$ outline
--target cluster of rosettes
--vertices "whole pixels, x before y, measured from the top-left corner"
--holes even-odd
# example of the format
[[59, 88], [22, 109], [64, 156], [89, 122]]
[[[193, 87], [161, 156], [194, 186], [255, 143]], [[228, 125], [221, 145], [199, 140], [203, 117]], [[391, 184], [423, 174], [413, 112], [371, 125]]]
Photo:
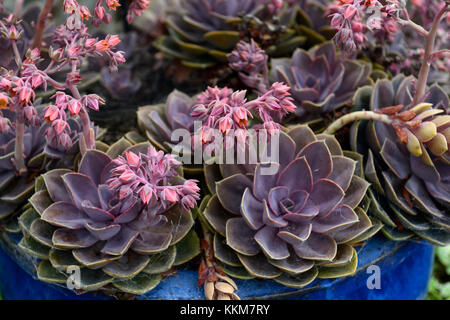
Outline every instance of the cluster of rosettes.
[[270, 89], [262, 95], [256, 99], [251, 101], [246, 101], [246, 90], [233, 92], [227, 88], [210, 88], [198, 97], [192, 112], [191, 116], [196, 117], [203, 122], [202, 131], [200, 134], [201, 141], [210, 143], [212, 135], [212, 130], [219, 129], [222, 134], [226, 135], [229, 130], [233, 129], [244, 134], [241, 138], [245, 139], [245, 132], [248, 126], [248, 121], [252, 116], [251, 110], [255, 110], [261, 121], [263, 122], [262, 127], [272, 135], [276, 131], [280, 129], [280, 125], [274, 121], [279, 121], [283, 116], [294, 111], [295, 107], [290, 96], [289, 87], [281, 83], [274, 83]]
[[176, 169], [182, 164], [170, 154], [165, 154], [161, 151], [157, 151], [154, 147], [149, 147], [147, 154], [139, 153], [139, 156], [131, 151], [125, 153], [125, 157], [120, 156], [112, 162], [117, 166], [112, 171], [111, 178], [106, 182], [110, 188], [116, 192], [121, 200], [134, 195], [139, 197], [143, 203], [151, 207], [157, 204], [165, 208], [170, 204], [179, 203], [187, 211], [195, 206], [196, 201], [200, 198], [199, 193], [199, 188], [196, 180], [187, 180], [181, 185], [168, 185], [169, 180], [179, 175]]
[[380, 80], [374, 86], [360, 89], [354, 97], [357, 108], [366, 108], [369, 100], [371, 110], [387, 116], [392, 119], [390, 124], [374, 121], [366, 121], [354, 124], [351, 136], [352, 148], [356, 151], [367, 155], [365, 171], [367, 180], [373, 184], [370, 193], [373, 205], [372, 214], [381, 219], [385, 225], [383, 231], [390, 238], [401, 240], [417, 235], [439, 245], [446, 245], [450, 243], [449, 231], [450, 227], [450, 173], [449, 169], [450, 157], [449, 149], [450, 143], [450, 120], [449, 109], [450, 103], [447, 93], [435, 84], [425, 92], [424, 102], [416, 106], [412, 105], [412, 97], [415, 90], [416, 78], [398, 75], [391, 81], [386, 79]]

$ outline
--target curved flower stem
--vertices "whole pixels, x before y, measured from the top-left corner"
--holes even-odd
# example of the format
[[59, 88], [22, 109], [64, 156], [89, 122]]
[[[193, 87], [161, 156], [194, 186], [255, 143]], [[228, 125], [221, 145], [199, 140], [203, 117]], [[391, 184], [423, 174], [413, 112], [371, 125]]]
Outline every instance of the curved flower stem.
[[14, 54], [16, 63], [18, 67], [18, 71], [19, 73], [22, 67], [22, 58], [18, 50], [18, 49], [17, 45], [16, 40], [11, 40], [11, 44], [13, 49]]
[[24, 155], [23, 145], [24, 131], [25, 130], [24, 126], [24, 122], [20, 120], [21, 116], [20, 115], [21, 111], [21, 107], [17, 107], [16, 112], [15, 130], [16, 134], [15, 143], [15, 148], [14, 155], [15, 163], [18, 173], [19, 171], [19, 176], [27, 172], [27, 168], [25, 164]]
[[426, 44], [423, 61], [419, 74], [417, 83], [416, 90], [412, 105], [414, 106], [419, 103], [422, 99], [424, 95], [427, 83], [428, 76], [430, 68], [430, 63], [429, 59], [433, 53], [438, 27], [440, 22], [446, 13], [449, 12], [449, 4], [445, 4], [436, 16], [427, 37]]
[[46, 21], [48, 18], [52, 9], [54, 0], [46, 0], [46, 2], [39, 15], [33, 40], [31, 48], [39, 48], [41, 47], [42, 39], [46, 23]]
[[387, 115], [370, 111], [358, 111], [343, 116], [332, 123], [323, 133], [332, 135], [348, 124], [356, 121], [365, 120], [370, 120], [379, 121], [388, 124], [392, 124], [393, 120]]
[[408, 20], [398, 19], [397, 21], [400, 25], [405, 26], [407, 26], [411, 28], [419, 34], [423, 36], [424, 37], [428, 37], [429, 32], [419, 25], [410, 20]]
[[23, 7], [24, 0], [16, 0], [15, 5], [14, 11], [14, 15], [17, 17], [21, 15]]
[[[92, 133], [91, 135], [90, 120], [88, 113], [83, 106], [80, 111], [79, 115], [82, 121], [83, 134], [85, 146], [84, 147], [82, 143], [80, 143], [80, 149], [83, 156], [86, 153], [87, 149], [94, 149], [95, 147], [95, 143], [94, 138]], [[81, 97], [77, 87], [73, 84], [70, 84], [68, 87], [72, 94], [75, 99], [80, 99]]]

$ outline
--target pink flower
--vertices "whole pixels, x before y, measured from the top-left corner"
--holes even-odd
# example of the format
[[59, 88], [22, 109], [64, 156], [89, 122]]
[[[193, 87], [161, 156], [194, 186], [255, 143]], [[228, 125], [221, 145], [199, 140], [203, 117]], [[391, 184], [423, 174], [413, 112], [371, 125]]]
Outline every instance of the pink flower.
[[50, 58], [53, 60], [58, 61], [62, 58], [64, 54], [64, 50], [61, 48], [56, 49], [58, 50], [51, 50]]
[[82, 97], [81, 100], [82, 105], [93, 110], [98, 111], [99, 109], [99, 105], [104, 105], [105, 103], [104, 99], [103, 99], [99, 96], [95, 94], [90, 94]]
[[121, 174], [119, 178], [121, 182], [125, 183], [129, 183], [133, 181], [135, 179], [135, 175], [133, 171], [129, 170], [127, 170]]
[[58, 118], [59, 116], [59, 109], [57, 106], [53, 105], [47, 105], [45, 109], [44, 119], [48, 122], [52, 122]]
[[126, 152], [126, 157], [127, 161], [130, 165], [130, 166], [134, 167], [138, 167], [140, 164], [140, 158], [135, 153], [131, 152]]
[[82, 107], [81, 101], [77, 99], [73, 99], [69, 102], [68, 107], [69, 111], [71, 115], [77, 115], [80, 111]]
[[14, 24], [12, 24], [9, 28], [7, 35], [8, 39], [13, 40], [18, 40], [21, 36], [23, 32], [18, 32], [18, 31]]
[[219, 129], [221, 132], [221, 133], [225, 135], [232, 126], [232, 120], [230, 118], [226, 117], [219, 120]]
[[34, 99], [35, 94], [33, 90], [28, 86], [26, 85], [24, 85], [19, 88], [18, 87], [19, 98], [19, 102], [24, 105], [29, 104], [31, 101], [32, 96]]
[[90, 20], [88, 19], [92, 16], [91, 15], [88, 8], [85, 6], [81, 6], [80, 9], [80, 15], [83, 21], [84, 20]]
[[56, 98], [55, 101], [58, 106], [61, 107], [65, 108], [68, 102], [69, 98], [70, 97], [63, 92], [59, 91], [57, 92], [56, 92], [54, 96], [50, 97], [52, 98]]
[[94, 46], [97, 41], [97, 40], [93, 38], [89, 38], [87, 39], [86, 39], [85, 43], [85, 47], [89, 48]]
[[105, 15], [105, 11], [104, 7], [100, 5], [101, 6], [96, 6], [94, 10], [94, 14], [97, 18], [101, 20], [102, 19], [103, 19]]
[[0, 109], [2, 109], [7, 108], [7, 107], [9, 103], [9, 101], [8, 96], [7, 96], [4, 94], [0, 92]]
[[28, 121], [32, 121], [33, 119], [33, 118], [37, 116], [37, 113], [34, 107], [29, 105], [23, 108], [23, 113], [25, 117]]
[[132, 0], [131, 4], [129, 5], [129, 9], [127, 15], [127, 21], [130, 25], [131, 24], [134, 18], [134, 16], [139, 16], [143, 13], [141, 12], [147, 9], [151, 2], [150, 0]]
[[[169, 184], [173, 177], [178, 176], [178, 172], [174, 169], [182, 164], [171, 155], [158, 151], [153, 147], [149, 147], [146, 154], [140, 153], [138, 155], [132, 152], [126, 152], [124, 157], [120, 156], [114, 161], [115, 167], [111, 172], [111, 177], [106, 183], [111, 189], [118, 193], [119, 197], [122, 199], [131, 195], [141, 199], [142, 203], [146, 205], [166, 208], [167, 204], [166, 201], [170, 203], [175, 203], [179, 202], [182, 207], [187, 210], [192, 206], [199, 197], [199, 190], [195, 180], [188, 180], [182, 185], [173, 185]], [[181, 200], [187, 196], [193, 197], [191, 199]]]
[[139, 193], [141, 199], [144, 204], [148, 204], [150, 201], [153, 195], [153, 190], [147, 186], [146, 185], [142, 187]]
[[98, 52], [104, 52], [109, 51], [111, 46], [109, 42], [108, 43], [108, 39], [98, 41], [95, 45], [95, 47]]
[[58, 119], [52, 122], [52, 126], [55, 130], [57, 135], [59, 135], [68, 127], [68, 123], [65, 121], [61, 119]]
[[42, 84], [46, 82], [45, 79], [41, 73], [34, 73], [32, 77], [32, 87], [35, 88], [39, 87]]
[[109, 9], [115, 11], [117, 7], [121, 6], [119, 2], [116, 0], [106, 0], [106, 3]]
[[9, 119], [7, 118], [2, 117], [0, 113], [0, 133], [5, 133], [10, 132], [12, 124], [11, 123]]
[[79, 53], [79, 47], [76, 45], [72, 45], [67, 48], [67, 53], [69, 57], [78, 57]]
[[165, 188], [162, 193], [162, 199], [174, 203], [178, 201], [179, 200], [178, 195], [176, 191], [170, 188]]
[[0, 80], [0, 90], [4, 91], [8, 91], [11, 87], [11, 81], [3, 77], [1, 77]]
[[196, 182], [198, 181], [194, 180], [188, 180], [184, 182], [183, 189], [182, 189], [184, 194], [195, 194], [199, 192], [200, 190]]
[[71, 14], [79, 8], [79, 4], [78, 3], [76, 0], [64, 0], [64, 11], [67, 13]]

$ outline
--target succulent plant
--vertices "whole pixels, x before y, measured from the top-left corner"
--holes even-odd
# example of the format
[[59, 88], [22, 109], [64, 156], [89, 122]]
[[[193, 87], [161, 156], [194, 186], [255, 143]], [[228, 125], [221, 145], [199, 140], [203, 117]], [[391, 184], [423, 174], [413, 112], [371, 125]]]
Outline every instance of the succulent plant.
[[296, 111], [296, 115], [299, 120], [306, 122], [319, 119], [329, 113], [350, 102], [357, 88], [371, 83], [369, 77], [371, 70], [371, 66], [365, 62], [345, 59], [336, 53], [336, 47], [331, 41], [326, 43], [316, 46], [307, 51], [301, 49], [297, 49], [290, 59], [272, 59], [271, 81], [276, 82], [286, 82], [291, 88], [292, 96], [297, 107]]
[[[226, 62], [226, 56], [242, 38], [252, 38], [263, 46], [271, 56], [284, 56], [291, 53], [295, 48], [306, 43], [314, 44], [327, 40], [324, 36], [313, 30], [315, 22], [324, 21], [319, 13], [320, 19], [310, 19], [307, 12], [311, 11], [315, 17], [318, 12], [324, 13], [324, 7], [313, 1], [304, 6], [306, 13], [295, 3], [287, 3], [274, 12], [270, 7], [268, 0], [204, 0], [200, 3], [194, 0], [181, 1], [178, 6], [167, 9], [167, 23], [170, 35], [157, 38], [155, 45], [160, 51], [167, 55], [181, 60], [182, 64], [192, 68], [207, 68], [213, 66], [218, 62]], [[321, 27], [327, 28], [325, 21]]]
[[[0, 134], [0, 220], [8, 218], [12, 215], [25, 204], [27, 199], [33, 191], [35, 178], [41, 173], [56, 168], [73, 168], [76, 164], [76, 159], [79, 154], [79, 147], [78, 140], [81, 130], [81, 120], [77, 117], [68, 120], [68, 124], [70, 128], [70, 137], [74, 143], [68, 150], [53, 141], [48, 141], [44, 134], [49, 126], [45, 121], [41, 125], [35, 126], [31, 125], [25, 127], [24, 144], [24, 151], [26, 163], [28, 171], [26, 175], [22, 176], [17, 175], [14, 161], [15, 131], [11, 129]], [[11, 123], [15, 122], [16, 113], [4, 108], [1, 112], [4, 118]], [[93, 129], [98, 139], [104, 132], [97, 127]], [[38, 114], [43, 115], [43, 106], [37, 106]]]
[[[36, 191], [30, 199], [32, 207], [19, 218], [24, 237], [18, 245], [26, 252], [43, 260], [37, 268], [37, 276], [41, 281], [66, 284], [69, 266], [80, 266], [80, 278], [75, 288], [82, 292], [100, 290], [111, 293], [123, 292], [134, 294], [142, 294], [154, 288], [161, 281], [161, 274], [193, 257], [199, 253], [199, 245], [197, 235], [191, 229], [194, 222], [190, 211], [186, 209], [186, 201], [176, 201], [177, 193], [172, 192], [178, 188], [184, 187], [177, 192], [189, 192], [185, 189], [192, 186], [170, 167], [173, 162], [153, 149], [148, 142], [134, 145], [122, 138], [105, 152], [97, 150], [88, 150], [81, 160], [78, 170], [56, 169], [46, 173], [36, 182]], [[140, 178], [131, 178], [129, 173], [138, 174]], [[139, 185], [147, 178], [150, 184]], [[187, 208], [192, 208], [193, 203], [188, 202]]]
[[[165, 152], [171, 152], [174, 144], [176, 144], [180, 141], [172, 141], [172, 134], [175, 129], [186, 129], [193, 133], [194, 131], [194, 124], [195, 118], [191, 116], [192, 108], [195, 103], [195, 99], [175, 89], [168, 97], [165, 104], [152, 105], [140, 107], [137, 112], [138, 126], [152, 144]], [[194, 169], [187, 165], [185, 169]]]
[[[378, 231], [381, 227], [379, 223], [373, 224], [366, 214], [367, 206], [363, 208], [358, 206], [364, 197], [369, 184], [358, 175], [357, 161], [345, 156], [338, 142], [333, 136], [323, 135], [315, 135], [308, 126], [298, 125], [280, 133], [279, 140], [280, 161], [276, 163], [259, 162], [253, 165], [210, 165], [205, 167], [205, 177], [213, 194], [201, 215], [216, 232], [214, 246], [216, 258], [221, 262], [220, 267], [231, 276], [242, 278], [269, 278], [287, 286], [301, 287], [310, 283], [316, 278], [334, 278], [351, 274], [355, 271], [357, 263], [357, 254], [351, 244], [363, 241]], [[271, 165], [274, 172], [264, 172]]]
[[[373, 184], [368, 193], [371, 198], [371, 213], [385, 224], [383, 231], [391, 239], [402, 240], [417, 235], [439, 245], [446, 245], [450, 243], [450, 176], [449, 129], [450, 125], [449, 102], [448, 96], [437, 84], [429, 87], [423, 102], [431, 103], [431, 109], [427, 109], [430, 105], [422, 104], [416, 107], [412, 105], [416, 79], [411, 76], [398, 75], [391, 81], [386, 79], [380, 80], [373, 86], [359, 88], [354, 99], [357, 108], [367, 108], [370, 104], [370, 109], [376, 111], [386, 107], [397, 106], [403, 111], [419, 113], [410, 123], [420, 119], [420, 125], [410, 131], [396, 130], [391, 126], [380, 122], [366, 121], [354, 123], [351, 133], [351, 145], [354, 150], [366, 155], [365, 168], [366, 179]], [[406, 138], [404, 142], [399, 139], [404, 133]]]
[[[33, 190], [34, 182], [32, 178], [39, 170], [43, 162], [44, 157], [43, 153], [45, 146], [45, 139], [44, 132], [46, 128], [42, 126], [27, 126], [24, 136], [24, 153], [27, 167], [29, 168], [29, 174], [25, 176], [21, 177], [16, 176], [16, 169], [13, 160], [14, 160], [15, 130], [8, 130], [0, 134], [0, 219], [5, 219], [16, 211], [19, 207], [23, 205], [27, 198]], [[2, 112], [3, 117], [13, 123], [15, 120], [15, 113], [3, 108]]]

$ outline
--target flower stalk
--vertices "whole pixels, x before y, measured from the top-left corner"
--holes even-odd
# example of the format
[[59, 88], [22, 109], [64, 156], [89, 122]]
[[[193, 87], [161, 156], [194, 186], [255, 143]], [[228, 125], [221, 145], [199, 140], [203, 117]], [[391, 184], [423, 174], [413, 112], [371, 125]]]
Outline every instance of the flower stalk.
[[416, 89], [415, 95], [413, 101], [413, 106], [420, 102], [423, 98], [426, 89], [428, 76], [430, 69], [430, 59], [433, 54], [438, 27], [441, 21], [444, 17], [446, 13], [450, 11], [449, 5], [450, 4], [446, 3], [439, 12], [436, 16], [434, 20], [431, 28], [427, 35], [423, 61], [419, 74]]
[[38, 19], [32, 44], [32, 48], [40, 48], [42, 44], [42, 40], [44, 31], [45, 30], [46, 22], [50, 15], [53, 6], [54, 0], [46, 0], [45, 4], [41, 11], [39, 16]]
[[394, 121], [387, 115], [370, 111], [358, 111], [343, 116], [332, 123], [323, 133], [333, 135], [342, 128], [347, 125], [354, 122], [362, 120], [368, 120], [379, 121], [391, 125]]
[[16, 113], [16, 117], [15, 128], [16, 132], [15, 147], [15, 151], [14, 155], [16, 168], [19, 174], [20, 175], [21, 175], [27, 172], [27, 168], [25, 164], [23, 145], [24, 130], [24, 123], [25, 122], [21, 121], [21, 115], [20, 117], [21, 110], [17, 107]]

